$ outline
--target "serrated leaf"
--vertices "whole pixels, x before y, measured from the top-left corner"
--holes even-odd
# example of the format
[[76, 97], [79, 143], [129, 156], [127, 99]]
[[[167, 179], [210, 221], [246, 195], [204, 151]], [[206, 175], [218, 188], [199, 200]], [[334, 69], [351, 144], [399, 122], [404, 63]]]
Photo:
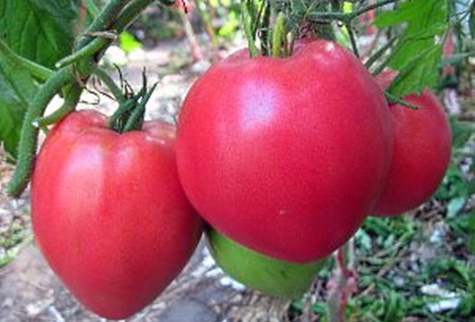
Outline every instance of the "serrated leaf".
[[408, 63], [404, 65], [397, 76], [389, 87], [388, 90], [391, 94], [397, 97], [403, 97], [410, 93], [415, 93], [420, 94], [424, 88], [433, 86], [437, 83], [438, 73], [437, 67], [438, 67], [442, 54], [442, 45], [434, 45], [423, 51], [419, 54], [414, 56]]
[[400, 72], [389, 89], [391, 94], [399, 98], [411, 93], [421, 93], [425, 87], [435, 86], [437, 81], [437, 75], [442, 55], [442, 45], [437, 42], [440, 37], [446, 33], [448, 28], [448, 9], [446, 0], [408, 0], [401, 3], [396, 10], [388, 11], [382, 13], [377, 16], [374, 24], [378, 27], [392, 27], [396, 26], [404, 28], [397, 47], [390, 56], [385, 65]]
[[377, 16], [374, 23], [378, 28], [393, 26], [404, 23], [407, 23], [407, 27], [406, 32], [411, 33], [421, 31], [419, 30], [429, 28], [433, 25], [443, 22], [447, 19], [447, 5], [446, 0], [409, 0], [401, 3], [397, 10], [385, 11]]
[[45, 66], [52, 68], [59, 59], [71, 53], [75, 36], [74, 27], [74, 22], [78, 13], [76, 1], [72, 0], [4, 0], [0, 2], [0, 36], [10, 47], [13, 51], [22, 56]]
[[406, 34], [400, 43], [401, 44], [393, 54], [393, 55], [387, 64], [393, 69], [398, 70], [402, 70], [414, 57], [418, 56], [422, 52], [435, 44], [435, 36], [442, 33], [446, 30], [447, 26], [444, 24], [436, 24], [424, 29], [422, 29], [416, 32], [412, 32], [408, 35]]
[[5, 56], [0, 53], [0, 142], [4, 144], [5, 150], [9, 153], [13, 160], [16, 159], [18, 142], [19, 140], [21, 127], [24, 115], [32, 98], [35, 94], [37, 90], [37, 86], [32, 76], [26, 71], [17, 65], [10, 61]]

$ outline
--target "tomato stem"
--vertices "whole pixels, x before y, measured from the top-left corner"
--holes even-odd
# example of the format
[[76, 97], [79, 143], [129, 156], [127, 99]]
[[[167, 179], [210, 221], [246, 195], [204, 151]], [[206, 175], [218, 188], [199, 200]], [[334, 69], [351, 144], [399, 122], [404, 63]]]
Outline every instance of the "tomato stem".
[[157, 83], [152, 86], [152, 87], [145, 95], [142, 99], [140, 103], [134, 110], [131, 114], [125, 125], [123, 129], [123, 132], [125, 132], [137, 130], [141, 130], [143, 124], [146, 107], [146, 105], [148, 102], [158, 83]]
[[147, 79], [144, 69], [143, 76], [143, 85], [141, 89], [137, 94], [133, 95], [120, 104], [119, 107], [109, 120], [109, 127], [113, 130], [120, 134], [131, 131], [137, 131], [142, 129], [146, 107], [146, 106], [158, 83], [154, 84], [147, 92]]
[[71, 55], [67, 56], [56, 63], [56, 68], [61, 68], [79, 61], [92, 56], [108, 46], [112, 41], [111, 39], [107, 38], [96, 38], [84, 47], [78, 50]]
[[384, 94], [389, 103], [394, 104], [398, 104], [405, 107], [415, 110], [419, 109], [419, 107], [415, 105], [408, 103], [405, 101], [391, 94], [387, 91], [385, 91]]
[[[392, 47], [392, 45], [396, 42], [397, 38], [393, 37], [383, 46], [374, 53], [365, 63], [365, 68], [369, 69], [386, 53], [388, 49]], [[381, 68], [377, 74], [379, 74], [382, 70]], [[373, 76], [375, 76], [374, 74], [373, 72]], [[384, 65], [383, 68], [385, 67]]]
[[95, 39], [91, 36], [94, 32], [111, 29], [111, 26], [114, 22], [116, 18], [123, 9], [131, 0], [110, 0], [107, 4], [100, 12], [89, 26], [85, 31], [82, 36], [78, 43], [78, 50], [84, 47]]
[[7, 194], [13, 197], [17, 197], [23, 192], [27, 185], [31, 176], [33, 162], [34, 162], [37, 143], [38, 127], [34, 126], [34, 121], [42, 115], [48, 104], [51, 100], [67, 83], [73, 80], [71, 69], [67, 69], [62, 69], [54, 74], [41, 86], [34, 99], [27, 111], [21, 132], [18, 154], [18, 161], [12, 178], [7, 185], [6, 190]]
[[93, 72], [107, 87], [110, 91], [114, 97], [119, 103], [123, 103], [126, 99], [121, 90], [115, 83], [111, 78], [105, 71], [98, 67], [96, 67]]
[[349, 21], [351, 21], [361, 15], [367, 12], [378, 8], [388, 4], [398, 2], [402, 0], [381, 0], [374, 3], [375, 4], [368, 5], [359, 9], [349, 13], [327, 12], [314, 12], [309, 14], [308, 17], [309, 19], [317, 21], [334, 21], [334, 20], [342, 22], [345, 24]]
[[119, 34], [120, 33], [149, 5], [155, 1], [153, 0], [132, 0], [124, 9], [119, 15], [110, 29], [116, 30]]
[[110, 117], [108, 125], [113, 130], [119, 133], [123, 132], [122, 130], [125, 125], [127, 117], [131, 114], [135, 106], [137, 106], [138, 101], [142, 94], [140, 92], [136, 95], [127, 99], [119, 105], [119, 107], [115, 113]]
[[249, 50], [250, 54], [250, 57], [257, 57], [259, 53], [259, 52], [255, 43], [254, 33], [253, 31], [252, 24], [253, 24], [251, 12], [249, 10], [246, 1], [243, 1], [241, 7], [242, 16], [241, 14], [243, 29], [246, 37]]
[[272, 56], [275, 58], [281, 57], [281, 55], [282, 45], [286, 46], [286, 40], [285, 17], [283, 12], [279, 12], [276, 19], [272, 36]]
[[348, 32], [349, 37], [352, 48], [352, 50], [354, 54], [357, 58], [360, 58], [357, 44], [355, 35], [353, 29], [353, 25], [351, 21], [349, 21], [345, 23], [346, 28]]
[[66, 95], [65, 100], [62, 106], [57, 110], [51, 114], [47, 116], [37, 118], [33, 121], [33, 125], [42, 128], [60, 121], [68, 114], [74, 110], [79, 100], [82, 93], [82, 89], [78, 84], [74, 84]]

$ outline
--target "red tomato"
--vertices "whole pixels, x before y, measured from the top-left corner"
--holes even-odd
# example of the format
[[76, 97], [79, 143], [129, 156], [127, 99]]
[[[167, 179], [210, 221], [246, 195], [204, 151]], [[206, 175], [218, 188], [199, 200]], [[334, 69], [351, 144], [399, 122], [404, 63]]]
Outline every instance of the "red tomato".
[[289, 58], [279, 59], [268, 57], [250, 58], [246, 55], [236, 54], [214, 66], [193, 85], [186, 98], [180, 115], [177, 140], [177, 158], [179, 175], [186, 194], [199, 213], [214, 227], [240, 244], [271, 257], [292, 262], [310, 262], [325, 257], [343, 244], [353, 235], [367, 215], [371, 213], [376, 199], [380, 194], [389, 166], [392, 149], [392, 132], [389, 111], [384, 96], [362, 64], [349, 52], [335, 43], [321, 40], [307, 45]]
[[[375, 214], [379, 216], [395, 216], [412, 209], [427, 201], [440, 185], [450, 161], [451, 149], [451, 131], [446, 115], [436, 96], [427, 87], [421, 95], [411, 94], [402, 99], [408, 103], [417, 106], [418, 110], [411, 109], [397, 104], [390, 105], [394, 126], [395, 135], [393, 158], [385, 189], [375, 209]], [[388, 87], [396, 74], [392, 71], [384, 71], [375, 79], [383, 89]]]
[[128, 132], [121, 135], [107, 128], [105, 116], [93, 111], [74, 112], [55, 127], [47, 138], [36, 161], [32, 184], [32, 221], [36, 240], [48, 263], [73, 294], [85, 307], [106, 318], [118, 319], [127, 317], [139, 311], [155, 299], [181, 270], [187, 262], [196, 246], [202, 232], [201, 221], [188, 202], [178, 181], [175, 159], [175, 130], [172, 125], [158, 122], [145, 123], [143, 131]]

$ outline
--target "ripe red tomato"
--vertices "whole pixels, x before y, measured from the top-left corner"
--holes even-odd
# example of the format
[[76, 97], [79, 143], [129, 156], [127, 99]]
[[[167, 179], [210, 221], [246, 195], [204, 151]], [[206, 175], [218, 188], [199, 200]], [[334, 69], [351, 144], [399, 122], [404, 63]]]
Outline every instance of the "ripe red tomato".
[[201, 221], [187, 200], [178, 181], [175, 158], [175, 128], [171, 125], [159, 122], [145, 123], [143, 131], [128, 132], [121, 135], [107, 128], [105, 116], [94, 111], [82, 111], [71, 114], [55, 127], [47, 138], [36, 161], [32, 182], [32, 223], [37, 243], [48, 263], [77, 299], [87, 308], [104, 317], [115, 319], [124, 318], [139, 311], [155, 299], [181, 270], [187, 262], [196, 246], [202, 232]]
[[292, 262], [310, 262], [323, 258], [342, 245], [353, 235], [367, 215], [371, 213], [376, 199], [380, 194], [389, 166], [392, 148], [392, 133], [389, 111], [384, 96], [362, 64], [349, 52], [335, 43], [319, 40], [307, 45], [285, 60], [266, 57], [250, 58], [240, 52], [215, 65], [192, 86], [186, 98], [180, 114], [177, 139], [177, 159], [179, 176], [186, 194], [199, 213], [215, 228], [242, 245], [271, 257]]
[[[375, 215], [382, 216], [395, 216], [412, 209], [427, 201], [440, 185], [450, 161], [451, 149], [451, 130], [445, 113], [437, 98], [431, 90], [426, 88], [421, 95], [411, 94], [404, 97], [404, 101], [416, 106], [418, 110], [411, 109], [397, 104], [390, 104], [394, 126], [394, 137], [395, 135], [393, 158], [386, 185], [375, 209]], [[382, 88], [387, 88], [396, 74], [391, 71], [384, 71], [375, 79]]]

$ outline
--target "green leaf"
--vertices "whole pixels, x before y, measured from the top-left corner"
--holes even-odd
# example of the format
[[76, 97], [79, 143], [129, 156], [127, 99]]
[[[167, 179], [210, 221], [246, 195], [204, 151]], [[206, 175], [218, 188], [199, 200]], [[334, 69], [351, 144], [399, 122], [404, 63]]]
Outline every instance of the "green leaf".
[[78, 15], [77, 1], [71, 0], [22, 0], [6, 1], [0, 1], [0, 36], [10, 47], [14, 51], [18, 54], [42, 65], [52, 68], [59, 59], [71, 53], [73, 46], [75, 34], [74, 31], [74, 22]]
[[375, 21], [375, 25], [380, 28], [387, 27], [398, 27], [397, 30], [402, 30], [399, 43], [386, 62], [386, 65], [400, 72], [399, 75], [389, 89], [391, 94], [399, 98], [404, 96], [409, 93], [421, 93], [425, 87], [431, 87], [435, 86], [437, 82], [438, 72], [442, 56], [442, 45], [439, 40], [448, 31], [448, 8], [446, 0], [408, 0], [401, 3], [396, 10], [386, 11], [378, 15]]
[[10, 60], [0, 52], [0, 142], [4, 144], [5, 149], [10, 155], [13, 162], [16, 158], [17, 154], [17, 147], [19, 139], [22, 122], [30, 101], [37, 91], [37, 86], [32, 76], [25, 70]]
[[442, 53], [442, 45], [435, 45], [424, 50], [418, 55], [413, 56], [411, 60], [400, 69], [400, 72], [389, 87], [388, 91], [393, 95], [400, 98], [410, 93], [415, 93], [420, 94], [425, 87], [435, 86], [438, 78], [438, 67]]
[[448, 12], [446, 0], [408, 0], [401, 3], [397, 10], [386, 11], [381, 14], [379, 14], [374, 23], [379, 28], [393, 26], [403, 23], [408, 23], [406, 32], [411, 33], [419, 31], [423, 29], [431, 28], [431, 26], [445, 21], [447, 17], [447, 12]]

